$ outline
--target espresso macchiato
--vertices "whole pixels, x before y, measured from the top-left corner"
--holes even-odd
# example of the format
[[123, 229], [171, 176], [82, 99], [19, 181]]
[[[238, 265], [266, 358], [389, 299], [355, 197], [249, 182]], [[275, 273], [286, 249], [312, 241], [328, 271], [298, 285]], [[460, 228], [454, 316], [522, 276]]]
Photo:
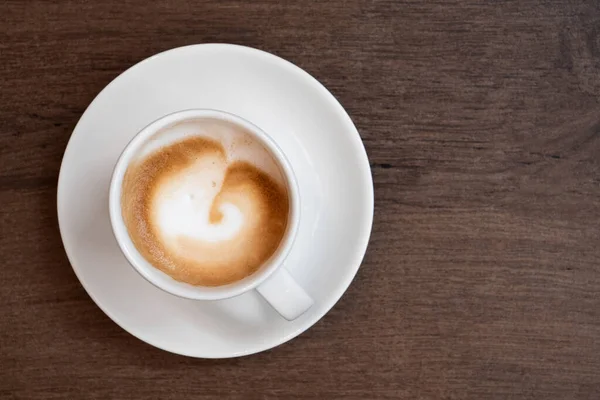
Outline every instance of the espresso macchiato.
[[277, 161], [271, 153], [261, 142], [239, 125], [216, 118], [201, 118], [182, 122], [159, 131], [144, 143], [130, 163], [123, 180], [121, 195], [121, 213], [131, 239], [138, 251], [155, 267], [179, 281], [200, 286], [220, 286], [238, 281], [254, 273], [273, 255], [285, 235], [290, 207], [286, 181]]

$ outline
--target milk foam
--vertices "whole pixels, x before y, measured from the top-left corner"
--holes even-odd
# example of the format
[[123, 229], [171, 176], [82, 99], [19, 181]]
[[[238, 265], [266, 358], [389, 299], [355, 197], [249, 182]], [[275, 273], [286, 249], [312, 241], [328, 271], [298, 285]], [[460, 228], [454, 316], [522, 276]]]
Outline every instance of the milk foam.
[[218, 210], [222, 216], [218, 223], [210, 222], [210, 214], [216, 197], [220, 191], [225, 177], [226, 165], [218, 160], [211, 162], [199, 162], [186, 170], [181, 171], [180, 175], [167, 184], [157, 189], [153, 206], [156, 211], [157, 223], [164, 239], [184, 235], [205, 242], [216, 242], [233, 239], [240, 230], [246, 218], [235, 204], [227, 203], [219, 205]]
[[160, 131], [144, 143], [125, 175], [122, 193], [122, 213], [131, 238], [138, 249], [154, 266], [178, 280], [197, 285], [217, 286], [238, 280], [254, 272], [277, 248], [285, 232], [289, 207], [285, 179], [273, 155], [260, 142], [238, 125], [217, 119], [199, 119], [176, 124]]

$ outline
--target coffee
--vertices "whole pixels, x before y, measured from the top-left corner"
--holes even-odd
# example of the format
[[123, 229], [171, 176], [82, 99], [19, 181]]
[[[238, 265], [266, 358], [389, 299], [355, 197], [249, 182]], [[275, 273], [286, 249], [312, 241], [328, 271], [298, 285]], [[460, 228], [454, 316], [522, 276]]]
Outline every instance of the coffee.
[[251, 134], [242, 127], [231, 122], [214, 118], [202, 118], [182, 122], [161, 130], [144, 143], [126, 171], [122, 185], [121, 212], [130, 237], [137, 250], [155, 267], [179, 281], [200, 286], [220, 286], [238, 281], [254, 273], [275, 253], [286, 231], [290, 206], [285, 178], [274, 156]]

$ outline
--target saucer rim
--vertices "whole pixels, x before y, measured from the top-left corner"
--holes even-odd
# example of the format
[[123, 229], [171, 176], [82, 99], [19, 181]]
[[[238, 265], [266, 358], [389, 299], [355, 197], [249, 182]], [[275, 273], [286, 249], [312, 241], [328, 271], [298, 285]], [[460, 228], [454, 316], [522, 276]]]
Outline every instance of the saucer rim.
[[[293, 63], [276, 55], [259, 49], [235, 44], [219, 43], [205, 43], [188, 45], [167, 50], [141, 60], [118, 75], [99, 92], [86, 108], [73, 129], [62, 158], [57, 186], [57, 209], [59, 230], [67, 258], [77, 278], [93, 302], [114, 322], [126, 332], [138, 339], [152, 346], [171, 353], [195, 358], [220, 359], [242, 357], [273, 349], [293, 339], [312, 327], [328, 313], [339, 301], [351, 284], [360, 268], [368, 246], [372, 230], [374, 211], [374, 189], [369, 160], [363, 142], [357, 129], [347, 112], [333, 94], [313, 76]], [[327, 296], [326, 301], [321, 301], [325, 306], [323, 311], [302, 323], [299, 327], [288, 334], [266, 344], [261, 343], [241, 351], [218, 355], [182, 352], [164, 347], [161, 343], [142, 337], [140, 332], [130, 329], [104, 305], [98, 297], [92, 293], [76, 265], [74, 251], [65, 239], [65, 223], [60, 215], [69, 211], [61, 211], [61, 192], [64, 192], [66, 163], [70, 160], [73, 149], [73, 142], [79, 128], [86, 120], [99, 98], [114, 85], [119, 84], [125, 75], [134, 73], [143, 65], [156, 59], [169, 57], [173, 54], [208, 50], [213, 49], [231, 51], [242, 51], [254, 57], [261, 57], [269, 62], [275, 63], [302, 78], [303, 84], [310, 84], [319, 91], [320, 95], [327, 99], [338, 115], [343, 120], [347, 134], [351, 135], [354, 148], [354, 155], [358, 164], [363, 165], [360, 169], [367, 202], [362, 217], [363, 231], [359, 233], [359, 243], [354, 249], [353, 261], [346, 266], [346, 272]]]

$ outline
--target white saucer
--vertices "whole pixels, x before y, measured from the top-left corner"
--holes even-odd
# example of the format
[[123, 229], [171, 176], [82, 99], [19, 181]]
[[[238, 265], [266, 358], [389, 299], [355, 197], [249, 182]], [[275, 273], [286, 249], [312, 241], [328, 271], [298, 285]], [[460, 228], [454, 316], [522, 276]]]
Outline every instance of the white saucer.
[[[154, 346], [171, 352], [194, 357], [221, 358], [247, 355], [269, 349], [290, 340], [316, 323], [341, 297], [357, 272], [367, 247], [373, 216], [373, 187], [368, 160], [358, 132], [344, 109], [318, 81], [296, 66], [271, 54], [245, 47], [221, 44], [206, 44], [178, 48], [148, 58], [121, 74], [95, 98], [77, 124], [64, 155], [58, 185], [58, 215], [61, 234], [68, 257], [78, 278], [93, 300], [108, 316], [129, 333]], [[108, 189], [112, 170], [123, 148], [140, 129], [159, 117], [172, 112], [192, 108], [213, 108], [234, 113], [256, 124], [272, 136], [289, 158], [298, 178], [302, 204], [302, 217], [296, 242], [286, 263], [288, 270], [315, 300], [313, 307], [296, 321], [288, 322], [281, 317], [254, 291], [232, 299], [212, 302], [187, 300], [163, 292], [146, 281], [127, 263], [112, 234], [108, 213]]]

